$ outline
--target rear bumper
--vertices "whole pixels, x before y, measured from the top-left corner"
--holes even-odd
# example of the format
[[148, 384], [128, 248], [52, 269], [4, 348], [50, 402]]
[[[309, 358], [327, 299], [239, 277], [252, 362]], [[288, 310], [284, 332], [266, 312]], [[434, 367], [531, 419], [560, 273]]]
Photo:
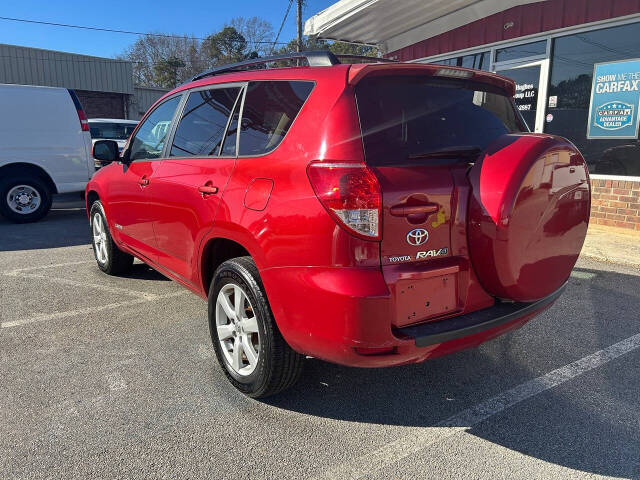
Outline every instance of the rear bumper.
[[398, 329], [397, 332], [403, 336], [413, 338], [417, 347], [424, 347], [451, 341], [486, 331], [510, 323], [531, 313], [537, 312], [551, 305], [562, 294], [566, 287], [566, 282], [562, 287], [543, 299], [528, 303], [517, 302], [513, 303], [498, 303], [492, 307], [436, 322]]
[[[554, 303], [563, 291], [563, 287], [548, 297], [531, 303], [500, 303], [488, 308], [446, 319], [403, 328], [393, 328], [392, 320], [396, 314], [396, 306], [381, 271], [375, 268], [284, 267], [261, 271], [262, 278], [276, 322], [284, 338], [292, 348], [300, 353], [335, 363], [358, 367], [386, 367], [420, 362], [475, 346], [519, 327]], [[362, 355], [363, 349], [388, 349], [386, 354]]]

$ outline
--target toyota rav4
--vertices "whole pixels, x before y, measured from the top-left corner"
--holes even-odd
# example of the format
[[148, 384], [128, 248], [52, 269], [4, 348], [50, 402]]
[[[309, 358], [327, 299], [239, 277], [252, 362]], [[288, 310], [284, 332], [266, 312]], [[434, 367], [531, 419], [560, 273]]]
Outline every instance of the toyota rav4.
[[[327, 52], [307, 52], [219, 67], [198, 76], [161, 98], [144, 117], [119, 156], [115, 142], [96, 141], [93, 154], [100, 160], [114, 162], [97, 172], [87, 186], [86, 199], [97, 266], [108, 274], [119, 274], [131, 266], [134, 256], [208, 300], [209, 329], [217, 358], [230, 382], [249, 397], [272, 395], [292, 385], [300, 376], [305, 355], [350, 366], [379, 367], [414, 363], [474, 346], [519, 327], [557, 300], [583, 247], [591, 204], [588, 172], [582, 155], [567, 139], [529, 132], [513, 101], [514, 82], [492, 73], [435, 65], [384, 62], [347, 64]], [[265, 68], [276, 60], [278, 68]]]

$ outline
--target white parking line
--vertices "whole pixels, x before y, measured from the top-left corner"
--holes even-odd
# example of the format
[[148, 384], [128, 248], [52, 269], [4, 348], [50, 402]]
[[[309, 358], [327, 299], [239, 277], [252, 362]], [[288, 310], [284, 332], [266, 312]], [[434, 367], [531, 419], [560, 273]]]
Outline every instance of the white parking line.
[[92, 263], [95, 263], [95, 260], [87, 260], [85, 261], [79, 261], [63, 263], [56, 264], [44, 265], [30, 267], [15, 269], [7, 272], [3, 272], [4, 275], [14, 275], [18, 273], [23, 272], [38, 270], [46, 268], [52, 268], [77, 265]]
[[110, 390], [115, 391], [122, 390], [127, 388], [127, 384], [122, 376], [119, 372], [115, 372], [108, 375], [107, 378], [107, 382]]
[[574, 378], [601, 366], [640, 347], [640, 333], [639, 333], [569, 364], [517, 386], [455, 415], [439, 423], [434, 427], [428, 427], [412, 435], [409, 435], [384, 445], [377, 450], [344, 463], [314, 478], [318, 480], [339, 480], [346, 479], [355, 480], [371, 475], [385, 467], [446, 439], [460, 432], [465, 431], [486, 420], [521, 402], [562, 384]]
[[197, 348], [197, 354], [203, 359], [207, 359], [212, 357], [214, 353], [213, 347], [210, 342], [206, 344], [198, 344], [196, 348]]
[[44, 313], [13, 321], [2, 322], [0, 325], [1, 328], [8, 328], [26, 325], [33, 323], [60, 319], [77, 315], [87, 315], [106, 310], [136, 305], [152, 301], [175, 297], [189, 293], [185, 290], [161, 295], [155, 295], [151, 297], [138, 298], [127, 301], [113, 303], [104, 305], [94, 306], [72, 310], [50, 313]]
[[41, 279], [65, 285], [68, 285], [83, 288], [93, 288], [98, 289], [104, 292], [108, 292], [116, 294], [124, 294], [141, 298], [153, 299], [157, 297], [157, 294], [113, 286], [109, 286], [105, 284], [95, 284], [77, 281], [64, 278], [47, 276], [48, 275], [35, 274], [20, 272], [5, 273], [6, 276], [18, 276], [21, 278], [30, 278]]

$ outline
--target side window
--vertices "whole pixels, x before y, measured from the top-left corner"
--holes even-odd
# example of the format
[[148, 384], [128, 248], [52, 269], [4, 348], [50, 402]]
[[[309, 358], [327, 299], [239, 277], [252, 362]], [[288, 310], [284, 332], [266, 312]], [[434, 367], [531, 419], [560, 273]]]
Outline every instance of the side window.
[[[219, 154], [226, 126], [241, 88], [221, 88], [191, 92], [187, 101], [179, 124], [176, 130], [170, 156], [210, 156]], [[234, 148], [231, 154], [236, 153]]]
[[242, 116], [239, 155], [260, 155], [275, 149], [283, 139], [314, 86], [313, 82], [299, 81], [262, 81], [249, 83], [246, 94]]
[[137, 131], [133, 140], [129, 156], [131, 160], [144, 159], [155, 159], [161, 156], [166, 136], [168, 135], [173, 117], [182, 96], [176, 96], [166, 101], [157, 107], [147, 118]]

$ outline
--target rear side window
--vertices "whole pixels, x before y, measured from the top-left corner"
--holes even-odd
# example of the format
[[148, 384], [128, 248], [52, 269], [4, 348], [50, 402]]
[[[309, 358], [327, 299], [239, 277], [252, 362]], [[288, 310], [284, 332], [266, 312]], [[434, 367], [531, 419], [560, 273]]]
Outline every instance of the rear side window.
[[356, 88], [356, 97], [367, 163], [373, 165], [388, 165], [401, 164], [426, 158], [449, 157], [452, 152], [481, 152], [494, 140], [503, 134], [519, 132], [525, 129], [513, 106], [512, 101], [498, 89], [487, 85], [460, 80], [394, 76], [365, 78]]
[[[219, 154], [228, 121], [241, 89], [237, 88], [221, 88], [191, 92], [184, 108], [183, 114], [175, 134], [170, 156], [215, 156]], [[224, 153], [235, 154], [235, 143], [233, 149]]]
[[277, 147], [283, 139], [313, 88], [313, 82], [297, 81], [266, 81], [249, 83], [246, 94], [242, 116], [239, 155], [260, 155], [271, 151]]

